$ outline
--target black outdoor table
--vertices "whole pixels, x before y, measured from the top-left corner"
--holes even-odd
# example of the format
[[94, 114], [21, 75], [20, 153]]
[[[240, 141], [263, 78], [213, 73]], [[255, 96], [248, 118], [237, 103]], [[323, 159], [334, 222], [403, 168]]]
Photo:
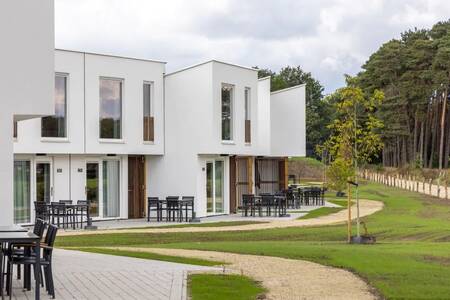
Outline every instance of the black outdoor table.
[[[14, 243], [28, 244], [32, 243], [35, 244], [34, 249], [36, 257], [36, 264], [34, 268], [35, 278], [35, 298], [36, 300], [40, 299], [40, 268], [41, 270], [40, 261], [40, 237], [31, 232], [14, 232], [8, 231], [10, 232], [0, 232], [0, 245], [3, 245], [4, 242], [9, 244]], [[26, 276], [30, 276], [30, 270], [28, 270]]]
[[0, 226], [0, 233], [5, 232], [26, 232], [29, 231], [25, 228], [21, 226], [17, 225], [11, 225], [9, 226]]
[[[64, 203], [64, 209], [68, 212], [74, 213], [80, 209], [86, 209], [87, 214], [86, 217], [88, 220], [90, 217], [89, 213], [90, 205], [88, 204], [76, 204], [78, 203], [70, 204]], [[49, 213], [49, 218], [51, 218], [53, 214], [52, 205], [52, 203], [47, 203], [46, 205], [50, 214]], [[74, 230], [77, 222], [73, 218], [72, 227]], [[59, 216], [58, 219], [58, 227], [60, 227], [59, 224]], [[56, 202], [53, 203], [61, 204], [62, 203]], [[81, 226], [83, 222], [81, 220]], [[64, 226], [64, 221], [63, 223], [63, 228]], [[67, 224], [69, 228], [69, 226], [71, 225]]]

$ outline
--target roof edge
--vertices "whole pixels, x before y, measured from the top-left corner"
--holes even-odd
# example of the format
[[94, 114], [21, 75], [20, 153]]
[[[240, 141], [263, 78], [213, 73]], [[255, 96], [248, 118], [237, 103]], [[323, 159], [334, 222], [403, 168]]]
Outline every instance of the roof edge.
[[280, 93], [295, 89], [300, 88], [306, 86], [306, 83], [302, 84], [301, 84], [294, 86], [290, 87], [280, 90], [271, 92], [271, 95]]
[[253, 68], [236, 64], [226, 62], [214, 59], [210, 59], [212, 60], [209, 60], [199, 63], [186, 67], [180, 69], [169, 73], [165, 74], [165, 76], [169, 76], [195, 68], [202, 66], [209, 63], [218, 63], [231, 66], [240, 68], [253, 71], [258, 71], [258, 69]]
[[133, 60], [158, 63], [165, 64], [167, 64], [167, 62], [159, 60], [140, 58], [134, 57], [130, 57], [104, 53], [89, 52], [76, 50], [67, 49], [55, 48], [56, 51], [68, 52], [75, 53], [85, 54], [89, 55], [102, 56], [116, 58]]

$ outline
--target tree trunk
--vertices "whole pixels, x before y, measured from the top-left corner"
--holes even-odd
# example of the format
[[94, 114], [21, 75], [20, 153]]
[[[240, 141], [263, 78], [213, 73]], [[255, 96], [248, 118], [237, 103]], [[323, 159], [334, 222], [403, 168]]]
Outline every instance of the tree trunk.
[[446, 115], [447, 103], [447, 89], [445, 89], [444, 94], [442, 106], [442, 111], [440, 125], [440, 135], [439, 162], [439, 170], [442, 170], [443, 163], [444, 147], [445, 126]]

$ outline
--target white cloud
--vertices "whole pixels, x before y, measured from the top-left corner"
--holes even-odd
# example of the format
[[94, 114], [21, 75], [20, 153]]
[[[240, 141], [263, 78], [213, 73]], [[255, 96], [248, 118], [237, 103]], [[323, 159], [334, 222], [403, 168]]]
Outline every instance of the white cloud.
[[342, 85], [344, 73], [355, 74], [370, 54], [384, 42], [399, 36], [402, 31], [416, 27], [428, 27], [438, 21], [447, 19], [450, 14], [450, 2], [442, 0], [363, 0], [319, 0], [315, 1], [297, 0], [212, 0], [166, 0], [162, 1], [144, 0], [56, 0], [56, 46], [62, 48], [99, 52], [156, 59], [169, 62], [167, 67], [169, 71], [204, 60], [215, 58], [250, 66], [268, 67], [277, 70], [286, 65], [300, 65], [319, 79], [329, 92]]

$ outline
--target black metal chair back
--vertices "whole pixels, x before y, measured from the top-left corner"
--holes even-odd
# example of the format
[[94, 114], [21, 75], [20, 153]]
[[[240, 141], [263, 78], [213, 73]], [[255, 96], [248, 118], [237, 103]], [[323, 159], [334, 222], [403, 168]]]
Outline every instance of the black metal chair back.
[[39, 218], [37, 218], [34, 225], [33, 232], [34, 234], [38, 236], [42, 239], [46, 226], [46, 222], [43, 220]]
[[46, 202], [38, 201], [34, 201], [35, 210], [36, 218], [38, 218], [46, 221], [47, 220], [49, 219], [49, 208], [47, 203]]
[[66, 204], [70, 205], [74, 202], [71, 200], [59, 200], [59, 203], [62, 204]]

